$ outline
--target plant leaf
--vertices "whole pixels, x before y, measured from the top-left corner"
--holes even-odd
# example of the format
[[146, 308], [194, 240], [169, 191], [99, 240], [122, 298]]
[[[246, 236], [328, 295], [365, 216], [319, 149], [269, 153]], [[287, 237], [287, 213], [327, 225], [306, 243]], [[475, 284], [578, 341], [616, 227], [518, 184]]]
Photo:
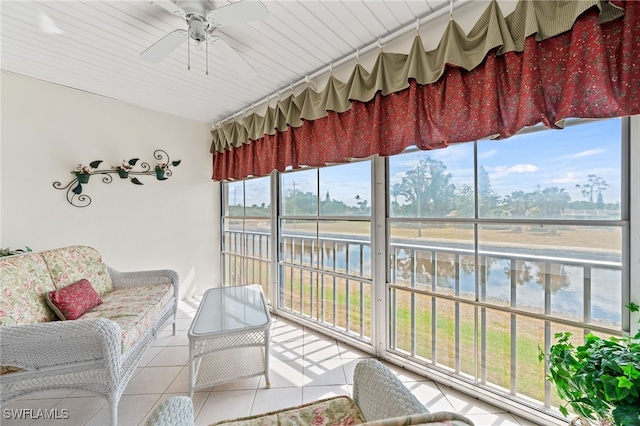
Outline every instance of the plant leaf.
[[631, 404], [621, 404], [616, 407], [612, 412], [614, 419], [616, 425], [625, 426], [640, 426], [640, 408]]
[[143, 185], [143, 183], [142, 182], [138, 180], [139, 179], [134, 177], [130, 179], [133, 184], [139, 185]]
[[[632, 383], [628, 378], [623, 376], [618, 376], [620, 377], [617, 377], [618, 382], [617, 386], [619, 387], [617, 388], [624, 388], [631, 389], [633, 385], [633, 381]], [[620, 395], [617, 396], [620, 397]]]
[[181, 162], [181, 160], [175, 160], [177, 161], [172, 161], [172, 165], [174, 166], [178, 166]]
[[136, 164], [139, 160], [139, 158], [133, 158], [128, 161], [128, 164], [132, 166], [135, 166]]
[[545, 360], [546, 356], [542, 348], [538, 344], [538, 361], [541, 362], [544, 360]]
[[72, 192], [76, 194], [81, 194], [82, 192], [82, 186], [79, 182], [78, 185], [72, 189]]
[[633, 379], [640, 378], [640, 371], [635, 367], [631, 364], [627, 364], [629, 365], [620, 366], [626, 376], [631, 379]]
[[102, 162], [102, 160], [95, 160], [97, 161], [93, 161], [88, 165], [92, 168], [95, 169], [99, 167], [99, 166]]
[[568, 413], [569, 415], [567, 408], [565, 406], [561, 406], [560, 405], [559, 410], [563, 415], [564, 417], [568, 417]]

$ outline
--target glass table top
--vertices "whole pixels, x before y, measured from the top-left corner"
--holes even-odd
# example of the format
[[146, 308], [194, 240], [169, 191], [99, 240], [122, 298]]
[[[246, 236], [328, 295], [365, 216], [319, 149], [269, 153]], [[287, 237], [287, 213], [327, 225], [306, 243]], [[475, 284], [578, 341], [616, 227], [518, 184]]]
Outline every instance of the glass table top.
[[267, 328], [270, 323], [270, 317], [263, 294], [261, 286], [257, 284], [242, 286], [224, 287], [209, 289], [205, 293], [189, 331], [189, 335], [194, 337], [214, 334], [239, 331], [250, 328]]

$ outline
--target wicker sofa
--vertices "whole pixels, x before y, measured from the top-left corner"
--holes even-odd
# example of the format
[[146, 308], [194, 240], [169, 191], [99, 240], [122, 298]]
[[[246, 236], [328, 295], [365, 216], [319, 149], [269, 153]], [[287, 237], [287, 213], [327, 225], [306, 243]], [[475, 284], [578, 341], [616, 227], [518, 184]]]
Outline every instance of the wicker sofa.
[[[117, 410], [119, 399], [132, 376], [143, 354], [161, 329], [172, 323], [174, 335], [179, 285], [177, 272], [170, 270], [119, 272], [104, 264], [99, 252], [88, 246], [71, 246], [47, 251], [0, 258], [0, 369], [0, 392], [2, 405], [23, 394], [49, 389], [64, 388], [89, 391], [107, 399], [110, 405], [111, 425], [117, 425]], [[65, 302], [72, 311], [77, 311], [78, 318], [52, 303]], [[66, 320], [57, 320], [62, 311], [67, 312]], [[95, 300], [94, 307], [86, 304], [86, 300]], [[88, 310], [82, 314], [85, 304]]]
[[[362, 359], [356, 366], [354, 373], [353, 399], [345, 396], [330, 398], [299, 406], [253, 416], [213, 423], [209, 426], [283, 426], [287, 425], [308, 426], [335, 424], [340, 425], [389, 426], [422, 425], [437, 426], [473, 426], [473, 422], [465, 416], [450, 412], [442, 412], [430, 413], [390, 370], [376, 359]], [[146, 426], [193, 426], [195, 421], [191, 398], [184, 396], [175, 396], [160, 404], [149, 417]]]

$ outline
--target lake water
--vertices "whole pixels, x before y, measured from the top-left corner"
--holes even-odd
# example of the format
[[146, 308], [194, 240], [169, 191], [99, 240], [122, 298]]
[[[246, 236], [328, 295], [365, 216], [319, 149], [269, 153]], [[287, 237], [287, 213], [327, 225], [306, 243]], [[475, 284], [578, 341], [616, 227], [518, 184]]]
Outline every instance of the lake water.
[[[515, 308], [544, 314], [545, 298], [544, 280], [549, 279], [551, 315], [579, 321], [584, 320], [585, 302], [590, 308], [592, 321], [604, 323], [612, 327], [620, 327], [622, 306], [621, 295], [622, 280], [620, 267], [614, 263], [608, 267], [590, 266], [590, 297], [585, 301], [585, 268], [581, 265], [551, 263], [548, 278], [545, 272], [545, 263], [533, 260], [525, 260], [516, 262]], [[311, 244], [314, 239], [297, 235], [285, 238], [289, 243], [285, 245], [285, 262], [347, 273], [356, 277], [371, 278], [372, 267], [369, 241], [333, 239], [322, 240], [323, 247], [321, 256], [311, 248]], [[479, 284], [478, 289], [481, 299], [503, 306], [511, 306], [512, 299], [510, 260], [495, 255], [488, 263], [485, 289]], [[395, 265], [391, 272], [397, 283], [411, 283], [411, 271], [416, 271], [414, 279], [417, 286], [431, 286], [431, 274], [430, 253], [427, 249], [415, 251], [424, 254], [423, 258], [416, 257], [416, 265], [412, 265], [410, 250], [396, 248], [396, 260], [391, 262]], [[468, 260], [464, 267], [446, 261], [454, 256], [443, 255], [444, 262], [438, 264], [439, 272], [436, 278], [436, 288], [442, 290], [455, 288], [455, 269], [460, 267], [459, 290], [461, 294], [467, 293], [473, 299], [476, 291], [476, 279], [472, 256], [461, 256]], [[564, 259], [580, 259], [580, 253], [572, 255], [569, 251], [561, 255], [553, 254]], [[450, 250], [451, 246], [442, 247]]]

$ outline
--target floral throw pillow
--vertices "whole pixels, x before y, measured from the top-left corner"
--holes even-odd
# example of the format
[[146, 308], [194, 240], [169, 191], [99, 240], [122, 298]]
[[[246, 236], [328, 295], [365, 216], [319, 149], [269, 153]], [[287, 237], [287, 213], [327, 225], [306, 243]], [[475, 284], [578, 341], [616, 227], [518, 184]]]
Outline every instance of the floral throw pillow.
[[103, 302], [89, 281], [83, 279], [79, 281], [61, 289], [46, 293], [46, 301], [51, 308], [61, 320], [73, 320], [79, 317], [96, 306]]

